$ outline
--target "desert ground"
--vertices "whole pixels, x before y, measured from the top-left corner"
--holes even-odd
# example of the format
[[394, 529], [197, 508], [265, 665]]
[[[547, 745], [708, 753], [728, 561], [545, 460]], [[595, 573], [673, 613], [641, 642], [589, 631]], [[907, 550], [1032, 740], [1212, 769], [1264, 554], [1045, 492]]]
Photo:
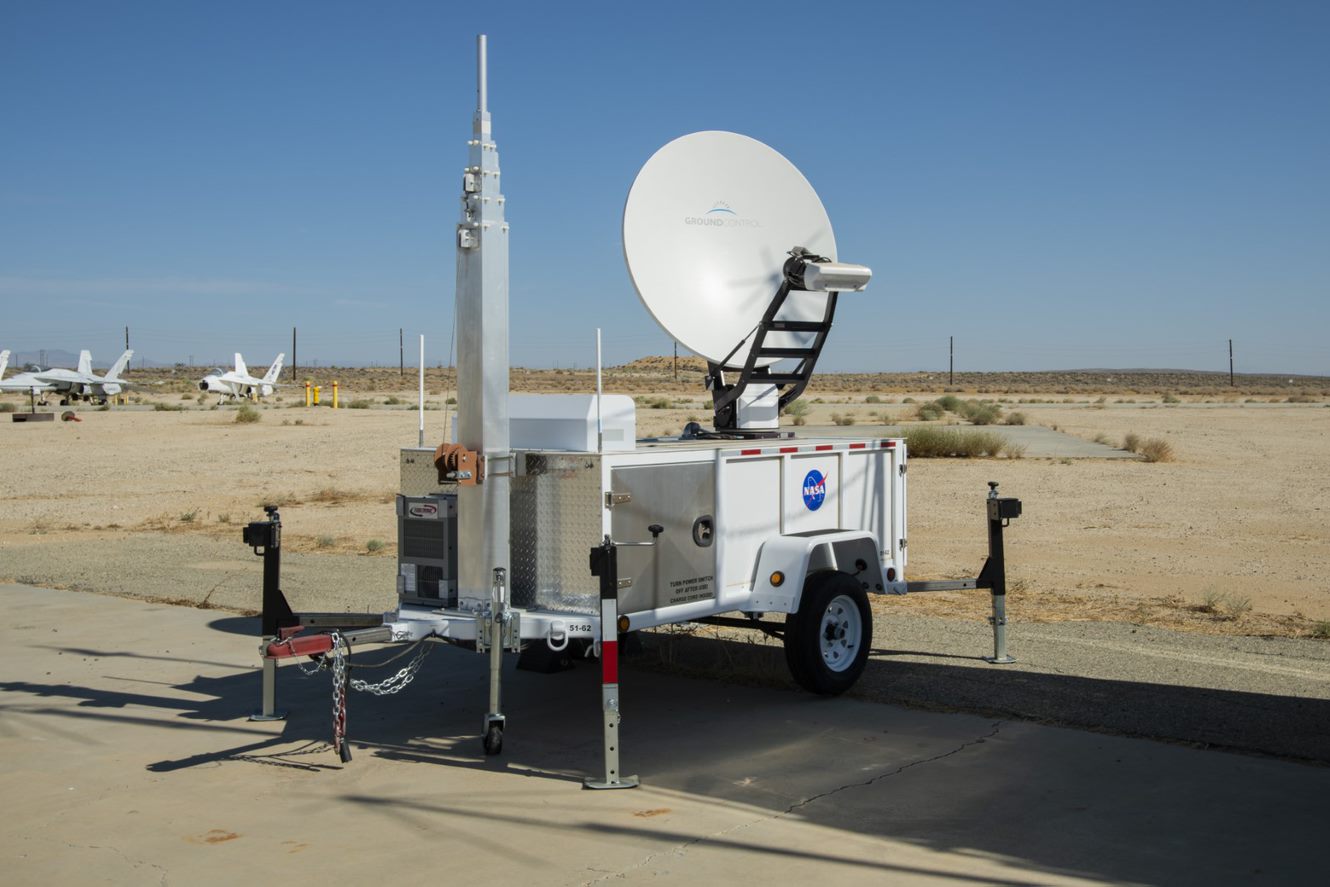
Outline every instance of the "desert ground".
[[[968, 425], [953, 412], [921, 424], [917, 408], [943, 394], [995, 401], [1005, 422], [1020, 412], [1025, 422], [1119, 449], [1128, 434], [1167, 442], [1172, 461], [1147, 462], [1137, 458], [913, 458], [910, 466], [909, 579], [973, 576], [986, 554], [982, 502], [989, 479], [1024, 501], [1024, 515], [1007, 534], [1012, 617], [1024, 621], [1117, 621], [1211, 633], [1317, 637], [1330, 632], [1330, 378], [1241, 377], [1236, 388], [1215, 374], [1126, 374], [1104, 371], [1069, 374], [959, 374], [949, 387], [946, 374], [822, 375], [804, 397], [811, 408], [799, 433], [816, 434], [820, 426], [872, 436], [887, 426]], [[416, 378], [383, 369], [301, 371], [323, 387], [325, 407], [305, 408], [300, 387], [288, 387], [259, 408], [259, 422], [236, 423], [237, 409], [198, 395], [193, 368], [138, 374], [146, 383], [124, 407], [77, 409], [80, 422], [0, 424], [0, 579], [67, 587], [71, 563], [79, 566], [83, 589], [133, 594], [133, 577], [105, 573], [169, 568], [188, 541], [233, 544], [237, 560], [248, 556], [239, 542], [239, 525], [259, 517], [262, 502], [281, 503], [287, 549], [342, 566], [354, 562], [358, 588], [336, 596], [340, 602], [369, 594], [364, 610], [392, 601], [398, 448], [417, 444]], [[652, 358], [607, 372], [605, 389], [637, 397], [639, 436], [669, 435], [709, 414], [697, 361], [684, 361], [677, 382], [669, 358]], [[959, 593], [913, 596], [881, 605], [973, 620], [987, 611], [985, 595]], [[427, 376], [426, 442], [442, 441], [454, 391], [451, 371], [430, 369]], [[515, 391], [589, 391], [593, 384], [589, 371], [513, 371]], [[332, 379], [339, 379], [341, 410], [327, 408]], [[244, 610], [243, 602], [229, 598], [209, 604]], [[181, 589], [180, 600], [199, 601], [193, 589]]]

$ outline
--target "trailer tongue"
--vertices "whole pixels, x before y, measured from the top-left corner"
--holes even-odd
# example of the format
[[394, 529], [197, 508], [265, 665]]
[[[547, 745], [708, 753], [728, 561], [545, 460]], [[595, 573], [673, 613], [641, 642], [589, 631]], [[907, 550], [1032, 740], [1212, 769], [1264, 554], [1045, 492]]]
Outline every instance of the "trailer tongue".
[[[907, 452], [902, 439], [824, 437], [799, 439], [779, 429], [778, 412], [802, 394], [829, 334], [839, 292], [864, 289], [872, 275], [867, 267], [837, 261], [830, 221], [807, 180], [773, 149], [735, 133], [696, 133], [671, 142], [649, 160], [633, 185], [624, 213], [624, 250], [631, 277], [646, 307], [674, 338], [708, 359], [715, 417], [711, 430], [693, 426], [677, 438], [637, 440], [634, 401], [612, 395], [508, 395], [508, 232], [487, 100], [486, 41], [478, 41], [478, 90], [456, 242], [459, 367], [457, 441], [402, 450], [398, 519], [398, 610], [384, 615], [293, 613], [280, 590], [281, 519], [276, 508], [244, 530], [244, 541], [264, 557], [262, 719], [276, 719], [276, 663], [309, 657], [333, 676], [333, 745], [349, 761], [347, 701], [351, 690], [392, 695], [412, 683], [432, 642], [460, 644], [488, 656], [490, 691], [481, 731], [485, 754], [500, 754], [507, 721], [501, 702], [503, 654], [520, 652], [526, 665], [546, 671], [579, 656], [600, 658], [605, 772], [584, 782], [589, 789], [630, 788], [638, 779], [621, 774], [618, 646], [624, 634], [671, 624], [703, 622], [761, 630], [781, 638], [795, 682], [815, 693], [834, 696], [854, 685], [867, 663], [874, 633], [869, 595], [984, 587], [993, 594], [994, 663], [1007, 663], [1002, 526], [1021, 513], [1020, 501], [988, 494], [990, 557], [977, 579], [912, 584], [905, 581]], [[350, 651], [360, 644], [417, 644], [414, 655], [390, 677], [374, 684], [351, 678]]]

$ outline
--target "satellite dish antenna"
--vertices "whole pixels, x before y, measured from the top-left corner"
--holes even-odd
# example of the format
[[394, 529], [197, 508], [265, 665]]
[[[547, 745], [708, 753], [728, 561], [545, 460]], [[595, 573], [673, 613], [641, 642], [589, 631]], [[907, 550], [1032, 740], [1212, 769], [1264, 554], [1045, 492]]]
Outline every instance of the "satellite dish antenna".
[[[872, 274], [868, 267], [836, 263], [835, 237], [824, 207], [807, 179], [781, 154], [750, 137], [723, 131], [704, 131], [680, 137], [662, 147], [644, 165], [629, 191], [623, 217], [623, 246], [630, 277], [647, 311], [675, 340], [708, 361], [717, 432], [742, 436], [774, 436], [780, 409], [802, 394], [830, 329], [838, 290], [863, 290]], [[776, 371], [775, 365], [785, 359], [799, 362], [790, 372]], [[739, 374], [732, 383], [725, 378], [726, 369]]]

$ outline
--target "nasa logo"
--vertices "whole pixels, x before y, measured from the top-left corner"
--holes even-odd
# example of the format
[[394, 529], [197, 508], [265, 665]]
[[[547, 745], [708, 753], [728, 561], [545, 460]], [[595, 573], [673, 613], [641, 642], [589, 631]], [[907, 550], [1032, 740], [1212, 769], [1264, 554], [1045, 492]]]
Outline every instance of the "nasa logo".
[[802, 493], [803, 500], [807, 508], [811, 511], [816, 511], [822, 506], [826, 496], [826, 478], [819, 470], [812, 470], [806, 476], [803, 482]]

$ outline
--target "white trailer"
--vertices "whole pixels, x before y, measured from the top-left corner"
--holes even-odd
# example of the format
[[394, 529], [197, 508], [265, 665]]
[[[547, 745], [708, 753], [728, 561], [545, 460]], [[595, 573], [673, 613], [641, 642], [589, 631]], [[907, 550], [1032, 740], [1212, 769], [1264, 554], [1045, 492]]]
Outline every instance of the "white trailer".
[[[687, 427], [677, 439], [638, 441], [631, 399], [598, 392], [579, 396], [508, 395], [507, 226], [487, 103], [484, 41], [481, 36], [471, 161], [464, 171], [458, 236], [459, 402], [456, 441], [400, 451], [398, 610], [375, 617], [292, 612], [280, 592], [280, 518], [275, 507], [245, 530], [244, 541], [265, 557], [262, 718], [276, 718], [276, 662], [311, 655], [332, 671], [338, 702], [333, 745], [349, 761], [344, 732], [347, 690], [395, 692], [410, 682], [427, 647], [406, 667], [378, 686], [348, 679], [348, 643], [451, 642], [489, 655], [490, 702], [483, 729], [485, 752], [499, 754], [506, 722], [500, 701], [503, 653], [579, 650], [601, 661], [605, 771], [587, 787], [624, 788], [638, 784], [619, 770], [618, 643], [624, 634], [671, 624], [708, 622], [759, 629], [781, 638], [794, 680], [813, 693], [839, 694], [865, 670], [874, 633], [869, 594], [984, 587], [994, 592], [994, 662], [1006, 662], [1001, 527], [1020, 512], [1019, 500], [987, 497], [991, 557], [976, 580], [907, 584], [907, 449], [900, 439], [819, 437], [799, 439], [778, 427], [778, 411], [802, 394], [829, 333], [839, 291], [862, 291], [872, 274], [866, 267], [837, 262], [829, 221], [810, 185], [785, 159], [759, 142], [729, 133], [700, 133], [670, 142], [642, 169], [625, 208], [624, 245], [631, 276], [648, 309], [675, 337], [709, 360], [715, 428]], [[708, 212], [687, 213], [708, 200], [716, 203]]]

